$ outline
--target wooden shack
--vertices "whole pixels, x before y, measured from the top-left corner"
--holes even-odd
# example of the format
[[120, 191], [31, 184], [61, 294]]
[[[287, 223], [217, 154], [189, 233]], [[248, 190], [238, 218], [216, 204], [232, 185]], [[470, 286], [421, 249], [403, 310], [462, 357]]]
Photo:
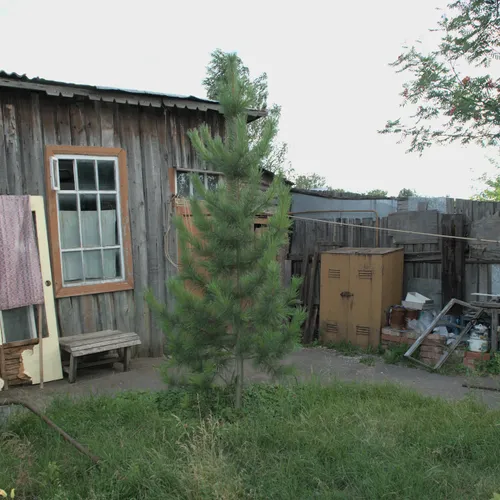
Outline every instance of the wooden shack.
[[[176, 272], [177, 256], [176, 233], [171, 224], [177, 201], [191, 193], [188, 172], [197, 170], [208, 187], [216, 184], [219, 173], [206, 171], [199, 162], [187, 136], [187, 131], [204, 123], [209, 126], [213, 134], [224, 134], [224, 124], [219, 103], [205, 99], [55, 82], [0, 72], [0, 195], [41, 195], [44, 200], [49, 231], [48, 239], [52, 268], [56, 314], [60, 337], [103, 330], [136, 331], [142, 341], [140, 355], [157, 356], [163, 353], [163, 334], [144, 301], [144, 291], [150, 287], [159, 300], [169, 302], [165, 282]], [[264, 112], [249, 112], [249, 121], [259, 118]], [[265, 171], [262, 183], [268, 184], [273, 175]]]

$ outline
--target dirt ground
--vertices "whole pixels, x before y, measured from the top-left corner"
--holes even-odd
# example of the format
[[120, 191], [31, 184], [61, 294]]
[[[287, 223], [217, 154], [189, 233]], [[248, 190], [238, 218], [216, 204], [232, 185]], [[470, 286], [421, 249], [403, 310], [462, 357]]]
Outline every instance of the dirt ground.
[[[314, 377], [324, 383], [336, 379], [346, 381], [365, 381], [377, 383], [390, 382], [413, 388], [423, 394], [451, 399], [461, 399], [469, 394], [493, 408], [500, 408], [500, 391], [469, 389], [462, 386], [463, 383], [500, 388], [500, 379], [458, 376], [445, 376], [406, 366], [384, 364], [382, 360], [377, 358], [373, 367], [360, 363], [360, 357], [347, 357], [330, 350], [319, 348], [304, 348], [288, 356], [284, 363], [295, 365], [298, 378], [303, 379]], [[55, 396], [67, 394], [73, 397], [92, 394], [108, 394], [128, 390], [160, 390], [166, 387], [162, 380], [158, 369], [163, 360], [159, 358], [140, 358], [132, 361], [131, 371], [125, 373], [121, 371], [121, 365], [116, 364], [114, 369], [104, 368], [83, 370], [78, 372], [76, 383], [70, 385], [66, 379], [45, 384], [43, 391], [37, 386], [16, 388], [0, 392], [0, 401], [5, 397], [23, 399], [42, 409]], [[268, 381], [268, 376], [248, 367], [247, 372], [251, 381]]]

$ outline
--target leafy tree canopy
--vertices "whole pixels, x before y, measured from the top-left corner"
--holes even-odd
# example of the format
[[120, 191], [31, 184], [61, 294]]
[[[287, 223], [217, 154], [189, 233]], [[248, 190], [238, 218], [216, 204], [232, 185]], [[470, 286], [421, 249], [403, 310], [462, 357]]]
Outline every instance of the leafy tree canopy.
[[[266, 129], [268, 122], [272, 121], [277, 128], [281, 114], [281, 107], [276, 104], [268, 105], [268, 79], [267, 74], [263, 73], [255, 78], [251, 79], [249, 69], [237, 55], [232, 55], [235, 59], [236, 66], [235, 70], [244, 87], [246, 93], [245, 98], [250, 109], [267, 110], [267, 117], [256, 120], [250, 123], [248, 127], [249, 140], [251, 145], [257, 144], [262, 132]], [[203, 82], [209, 99], [220, 100], [220, 89], [227, 76], [229, 55], [220, 49], [216, 49], [211, 55], [211, 59], [207, 67], [207, 74]], [[293, 171], [286, 161], [288, 147], [286, 143], [278, 141], [274, 135], [269, 151], [261, 161], [261, 167], [270, 171], [283, 173], [289, 178], [293, 177]]]
[[[492, 176], [488, 176], [487, 174], [483, 174], [478, 180], [484, 184], [484, 189], [478, 194], [472, 198], [480, 201], [500, 201], [500, 175]], [[496, 160], [490, 158], [489, 161], [499, 169], [500, 169], [500, 166]]]
[[364, 195], [372, 197], [378, 197], [383, 198], [387, 197], [388, 193], [388, 191], [380, 189], [374, 189], [369, 191]]
[[404, 189], [401, 189], [398, 195], [399, 198], [408, 198], [412, 197], [417, 196], [417, 194], [415, 190], [406, 188], [402, 188]]
[[434, 144], [447, 144], [455, 142], [463, 144], [475, 143], [480, 145], [498, 148], [500, 139], [500, 82], [497, 62], [500, 57], [500, 0], [456, 0], [448, 5], [447, 13], [443, 13], [436, 30], [441, 34], [441, 40], [436, 50], [429, 52], [422, 52], [415, 46], [408, 48], [391, 65], [398, 70], [412, 76], [404, 86], [402, 94], [403, 101], [402, 106], [416, 109], [404, 119], [389, 120], [381, 133], [396, 133], [410, 142], [409, 151], [423, 152], [426, 148]]
[[297, 175], [294, 179], [294, 184], [296, 188], [309, 190], [321, 188], [326, 188], [330, 190], [333, 188], [328, 187], [326, 182], [326, 178], [315, 173], [310, 174], [303, 174]]

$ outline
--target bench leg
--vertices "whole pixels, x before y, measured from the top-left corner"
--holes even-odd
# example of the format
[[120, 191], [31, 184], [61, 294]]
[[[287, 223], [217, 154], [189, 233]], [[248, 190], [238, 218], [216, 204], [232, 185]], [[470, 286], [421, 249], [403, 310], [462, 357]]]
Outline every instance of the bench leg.
[[130, 347], [126, 347], [125, 349], [124, 347], [123, 360], [123, 368], [124, 372], [126, 372], [130, 370], [131, 351]]
[[68, 376], [69, 383], [73, 383], [76, 381], [76, 377], [78, 360], [79, 359], [72, 355], [70, 357], [69, 373]]

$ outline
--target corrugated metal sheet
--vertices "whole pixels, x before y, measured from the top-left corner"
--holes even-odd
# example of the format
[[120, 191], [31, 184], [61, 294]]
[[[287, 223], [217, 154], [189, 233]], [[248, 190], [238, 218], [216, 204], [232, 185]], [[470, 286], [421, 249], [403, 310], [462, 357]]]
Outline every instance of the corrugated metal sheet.
[[292, 189], [292, 193], [302, 194], [304, 195], [330, 199], [349, 200], [397, 200], [400, 198], [392, 197], [386, 197], [370, 196], [363, 194], [352, 192], [348, 192], [346, 191], [336, 194], [332, 192], [325, 188], [315, 189], [305, 189], [294, 187]]
[[[375, 216], [362, 210], [376, 210], [379, 217], [385, 217], [392, 213], [397, 211], [397, 200], [393, 199], [353, 199], [331, 198], [306, 194], [303, 194], [292, 188], [292, 212], [320, 210], [338, 210], [338, 213], [334, 212], [330, 213], [312, 212], [308, 214], [300, 214], [300, 218], [317, 218], [326, 220], [330, 220], [338, 218], [362, 218], [373, 217]], [[361, 210], [361, 212], [342, 214], [341, 210]]]
[[218, 102], [212, 100], [200, 98], [191, 95], [189, 96], [182, 95], [161, 93], [141, 90], [120, 88], [93, 85], [70, 83], [72, 82], [63, 82], [45, 79], [37, 77], [33, 78], [29, 78], [26, 74], [21, 75], [16, 73], [8, 73], [0, 69], [0, 78], [7, 78], [23, 82], [28, 82], [46, 85], [73, 87], [84, 89], [95, 90], [121, 92], [131, 94], [138, 94], [152, 96], [162, 97], [208, 103], [218, 104]]
[[[0, 70], [0, 87], [20, 88], [30, 90], [45, 91], [48, 95], [72, 98], [76, 96], [80, 96], [95, 100], [125, 104], [158, 107], [176, 107], [204, 111], [210, 110], [221, 111], [220, 104], [215, 101], [194, 96], [186, 96], [138, 90], [78, 84], [48, 80], [41, 78], [29, 78], [25, 75], [10, 73]], [[266, 116], [266, 112], [258, 110], [249, 110], [249, 122], [261, 117]]]

